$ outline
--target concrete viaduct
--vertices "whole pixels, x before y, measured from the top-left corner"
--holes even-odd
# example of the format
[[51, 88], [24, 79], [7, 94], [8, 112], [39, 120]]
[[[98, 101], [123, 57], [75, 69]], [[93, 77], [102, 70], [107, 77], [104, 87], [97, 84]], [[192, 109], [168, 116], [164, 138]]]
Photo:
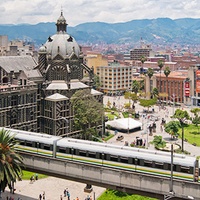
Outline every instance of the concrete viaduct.
[[25, 169], [31, 171], [65, 179], [71, 180], [88, 184], [121, 191], [129, 193], [132, 193], [144, 195], [160, 199], [167, 197], [163, 199], [191, 199], [200, 200], [200, 184], [198, 183], [188, 181], [178, 180], [177, 179], [173, 180], [173, 189], [174, 193], [169, 193], [171, 179], [167, 177], [163, 177], [146, 174], [125, 170], [120, 169], [94, 165], [86, 163], [79, 162], [71, 160], [67, 160], [55, 158], [32, 154], [24, 152], [20, 152], [24, 159]]

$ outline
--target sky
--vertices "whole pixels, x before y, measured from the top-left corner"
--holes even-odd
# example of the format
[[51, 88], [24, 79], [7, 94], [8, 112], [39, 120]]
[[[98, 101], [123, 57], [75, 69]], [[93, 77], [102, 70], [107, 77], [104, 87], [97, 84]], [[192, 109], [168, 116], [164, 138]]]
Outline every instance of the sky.
[[62, 8], [65, 19], [66, 19], [69, 26], [75, 26], [82, 23], [89, 22], [97, 22], [97, 21], [110, 23], [125, 22], [137, 19], [153, 19], [157, 18], [166, 17], [173, 19], [184, 18], [200, 18], [200, 0], [0, 0], [0, 24], [23, 24], [21, 23], [36, 24], [42, 22], [56, 22], [56, 21], [60, 15]]

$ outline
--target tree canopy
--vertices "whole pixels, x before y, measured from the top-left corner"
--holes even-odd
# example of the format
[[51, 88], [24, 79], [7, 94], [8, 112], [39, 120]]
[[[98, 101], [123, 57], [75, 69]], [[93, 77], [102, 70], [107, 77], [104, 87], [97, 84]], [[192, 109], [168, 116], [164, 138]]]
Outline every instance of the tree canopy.
[[23, 158], [17, 153], [16, 152], [15, 148], [18, 143], [14, 138], [14, 136], [10, 136], [9, 131], [2, 129], [1, 128], [0, 135], [0, 191], [4, 191], [4, 190], [8, 184], [9, 187], [11, 187], [11, 183], [16, 181], [17, 180], [21, 179], [22, 173], [21, 166], [23, 166]]
[[162, 67], [163, 69], [164, 63], [162, 59], [159, 59], [158, 62], [158, 66], [161, 71]]
[[139, 101], [141, 106], [145, 107], [149, 107], [148, 108], [156, 104], [157, 100], [158, 99], [155, 98], [151, 99], [140, 99]]
[[176, 110], [173, 116], [171, 117], [178, 119], [180, 123], [182, 130], [182, 151], [184, 151], [184, 125], [186, 120], [190, 119], [190, 117], [187, 111], [186, 110], [176, 109]]
[[92, 135], [96, 135], [97, 133], [97, 126], [102, 124], [102, 121], [104, 114], [103, 104], [97, 101], [93, 95], [91, 94], [90, 90], [79, 90], [72, 96], [71, 101], [72, 104], [74, 109], [74, 120], [76, 127], [82, 130], [82, 138], [85, 139], [91, 139]]
[[166, 66], [164, 70], [164, 73], [167, 78], [171, 72], [170, 68], [167, 66]]
[[153, 98], [157, 98], [159, 94], [158, 88], [153, 88], [151, 93]]
[[171, 121], [166, 124], [165, 125], [165, 131], [171, 135], [173, 138], [175, 136], [176, 137], [180, 127], [180, 123], [177, 121]]
[[140, 89], [140, 85], [138, 81], [134, 80], [132, 83], [132, 90], [136, 95]]
[[152, 68], [148, 68], [147, 72], [147, 76], [148, 76], [150, 80], [152, 76], [153, 76], [154, 72]]

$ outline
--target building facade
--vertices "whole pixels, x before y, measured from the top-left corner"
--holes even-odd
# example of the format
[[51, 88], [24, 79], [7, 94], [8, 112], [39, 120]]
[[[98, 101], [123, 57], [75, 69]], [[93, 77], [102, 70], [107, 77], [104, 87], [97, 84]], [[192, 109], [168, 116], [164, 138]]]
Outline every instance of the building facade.
[[100, 88], [104, 93], [114, 95], [121, 91], [123, 92], [132, 88], [132, 74], [133, 74], [131, 66], [122, 66], [117, 63], [114, 63], [107, 66], [101, 66], [97, 68], [97, 75], [99, 76], [100, 80], [101, 87]]
[[[0, 57], [0, 77], [1, 83], [0, 87], [1, 91], [1, 101], [0, 114], [2, 118], [0, 126], [10, 127], [25, 130], [51, 134], [52, 135], [71, 136], [80, 131], [74, 129], [74, 112], [72, 104], [70, 102], [71, 97], [79, 90], [84, 90], [95, 96], [96, 99], [103, 104], [103, 94], [92, 89], [93, 79], [93, 69], [91, 69], [84, 63], [83, 54], [80, 47], [73, 37], [67, 33], [67, 24], [62, 11], [61, 14], [57, 21], [56, 26], [57, 30], [55, 34], [49, 37], [44, 45], [39, 50], [38, 62], [36, 62], [32, 56], [14, 56]], [[101, 121], [99, 125], [103, 125]]]

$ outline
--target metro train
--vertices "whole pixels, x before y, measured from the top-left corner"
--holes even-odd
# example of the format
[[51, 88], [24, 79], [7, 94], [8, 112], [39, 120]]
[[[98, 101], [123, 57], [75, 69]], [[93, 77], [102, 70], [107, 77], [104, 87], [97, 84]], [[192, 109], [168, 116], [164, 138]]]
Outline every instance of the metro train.
[[[84, 140], [69, 138], [63, 138], [58, 136], [54, 136], [46, 134], [24, 131], [15, 129], [3, 128], [8, 131], [10, 135], [14, 135], [14, 138], [19, 141], [19, 145], [17, 147], [17, 151], [26, 151], [52, 157], [64, 159], [68, 159], [80, 162], [85, 162], [97, 165], [103, 165], [109, 167], [115, 167], [124, 169], [128, 170], [132, 170], [144, 173], [151, 173], [166, 176], [170, 176], [171, 168], [171, 153], [169, 152], [157, 151], [125, 146], [120, 146], [112, 144], [96, 142]], [[191, 156], [187, 156], [182, 154], [177, 154], [173, 153], [173, 173], [175, 177], [189, 180], [197, 182], [199, 181], [200, 164], [196, 158]]]

